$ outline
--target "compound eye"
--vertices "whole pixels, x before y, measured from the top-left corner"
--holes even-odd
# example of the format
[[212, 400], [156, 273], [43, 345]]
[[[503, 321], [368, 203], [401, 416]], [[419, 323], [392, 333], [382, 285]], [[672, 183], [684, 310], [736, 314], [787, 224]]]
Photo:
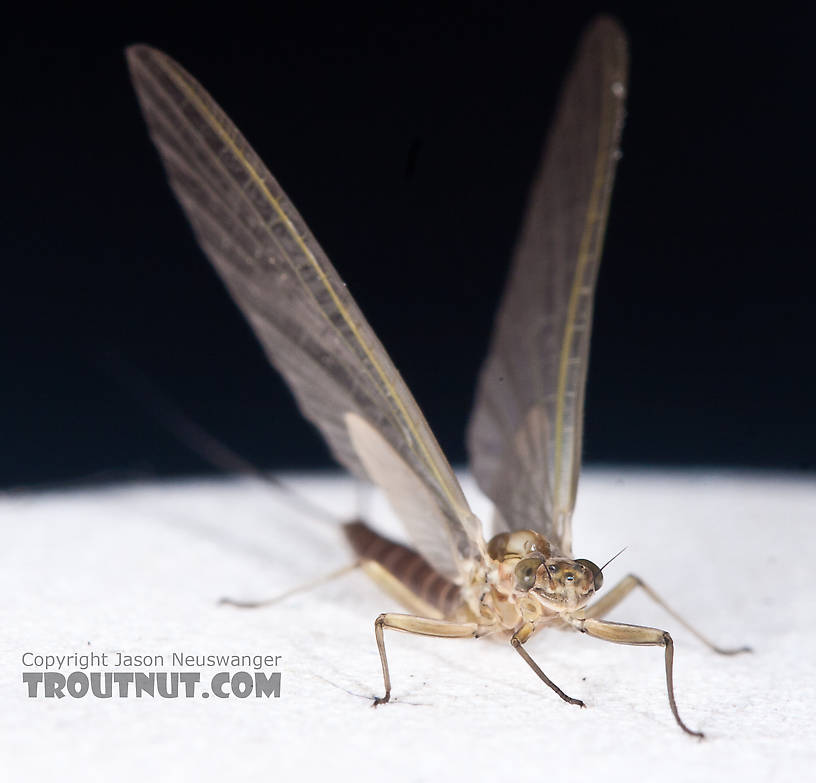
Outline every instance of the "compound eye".
[[603, 582], [603, 574], [599, 567], [591, 561], [584, 559], [579, 559], [574, 562], [584, 565], [592, 574], [595, 592], [601, 589]]
[[515, 576], [518, 589], [528, 591], [534, 586], [538, 569], [543, 561], [539, 558], [529, 557], [519, 561], [515, 568]]

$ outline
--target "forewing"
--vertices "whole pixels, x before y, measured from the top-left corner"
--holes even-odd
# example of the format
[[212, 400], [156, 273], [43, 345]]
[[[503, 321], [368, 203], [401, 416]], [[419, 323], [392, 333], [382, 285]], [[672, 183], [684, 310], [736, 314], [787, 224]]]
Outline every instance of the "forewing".
[[[159, 150], [172, 187], [188, 216], [199, 242], [259, 338], [271, 363], [284, 375], [304, 415], [320, 429], [337, 460], [359, 477], [371, 478], [351, 440], [345, 416], [353, 412], [375, 429], [424, 485], [429, 504], [427, 540], [433, 540], [436, 565], [450, 578], [458, 575], [460, 562], [476, 556], [481, 542], [480, 525], [470, 511], [460, 487], [414, 399], [331, 264], [289, 199], [231, 121], [197, 82], [173, 60], [156, 50], [141, 45], [128, 48], [127, 57], [133, 82], [153, 140]], [[438, 554], [448, 552], [447, 564]]]
[[568, 554], [571, 550], [571, 522], [580, 465], [584, 395], [595, 284], [623, 122], [628, 60], [624, 33], [612, 19], [598, 18], [584, 35], [563, 91], [530, 198], [506, 289], [498, 313], [489, 353], [482, 368], [467, 439], [471, 466], [480, 487], [495, 503], [499, 517], [512, 529], [531, 528], [539, 531]]

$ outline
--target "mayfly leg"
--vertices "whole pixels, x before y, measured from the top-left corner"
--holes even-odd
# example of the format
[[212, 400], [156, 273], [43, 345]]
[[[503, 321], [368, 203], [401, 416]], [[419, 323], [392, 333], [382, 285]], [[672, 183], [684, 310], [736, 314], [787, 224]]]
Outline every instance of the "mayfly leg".
[[254, 601], [242, 601], [226, 597], [219, 599], [219, 604], [231, 606], [236, 608], [249, 609], [261, 608], [276, 604], [296, 594], [308, 591], [351, 572], [362, 565], [362, 561], [358, 560], [332, 572], [309, 582], [295, 587], [269, 599]]
[[375, 634], [381, 661], [385, 691], [384, 696], [375, 698], [372, 707], [389, 702], [391, 693], [391, 682], [384, 641], [384, 629], [387, 628], [420, 635], [444, 638], [465, 638], [477, 636], [478, 627], [476, 623], [459, 623], [398, 613], [382, 613], [375, 619]]
[[745, 652], [752, 652], [751, 648], [747, 646], [736, 648], [722, 648], [716, 645], [689, 623], [665, 602], [661, 597], [636, 575], [629, 574], [602, 598], [581, 613], [584, 618], [601, 618], [605, 616], [636, 588], [640, 587], [653, 601], [663, 609], [680, 624], [707, 646], [716, 653], [724, 655], [733, 655]]
[[729, 655], [750, 651], [749, 647], [727, 649], [721, 648], [714, 644], [685, 620], [637, 576], [631, 574], [626, 577], [602, 598], [591, 606], [579, 612], [571, 622], [579, 630], [591, 636], [616, 643], [647, 646], [663, 646], [665, 650], [666, 681], [669, 704], [677, 723], [684, 731], [693, 736], [703, 737], [703, 733], [693, 731], [686, 726], [679, 716], [674, 693], [673, 674], [674, 643], [669, 633], [656, 628], [615, 623], [599, 619], [607, 614], [637, 587], [642, 588], [646, 594], [678, 622], [712, 650], [720, 654]]
[[669, 633], [663, 630], [651, 627], [630, 625], [595, 619], [575, 617], [570, 620], [571, 624], [578, 630], [593, 637], [616, 643], [640, 646], [661, 646], [665, 648], [665, 664], [668, 699], [672, 713], [681, 729], [690, 735], [702, 738], [705, 734], [690, 729], [680, 718], [675, 699], [673, 681], [673, 669], [674, 647], [673, 641]]
[[581, 707], [585, 707], [584, 702], [578, 699], [569, 696], [560, 689], [543, 671], [529, 654], [523, 646], [524, 642], [532, 635], [534, 628], [533, 624], [527, 623], [515, 633], [513, 635], [510, 640], [510, 644], [519, 654], [522, 658], [541, 680], [565, 701]]

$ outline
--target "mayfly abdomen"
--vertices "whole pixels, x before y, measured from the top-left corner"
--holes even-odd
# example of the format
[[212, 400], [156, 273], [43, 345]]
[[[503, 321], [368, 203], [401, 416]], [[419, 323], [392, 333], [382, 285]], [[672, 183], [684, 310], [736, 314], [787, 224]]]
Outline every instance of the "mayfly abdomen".
[[344, 532], [355, 554], [362, 562], [364, 569], [367, 563], [377, 565], [376, 571], [365, 569], [385, 590], [412, 609], [422, 609], [433, 616], [450, 617], [461, 607], [463, 601], [459, 588], [452, 582], [437, 572], [427, 561], [414, 551], [379, 534], [359, 519], [344, 524]]

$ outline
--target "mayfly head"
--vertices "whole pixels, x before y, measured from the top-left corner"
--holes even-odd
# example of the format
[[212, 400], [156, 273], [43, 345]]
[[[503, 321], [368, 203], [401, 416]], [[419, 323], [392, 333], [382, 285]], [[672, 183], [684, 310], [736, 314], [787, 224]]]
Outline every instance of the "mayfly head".
[[500, 583], [506, 585], [507, 592], [526, 593], [535, 598], [548, 609], [558, 611], [573, 611], [584, 606], [600, 588], [603, 582], [603, 576], [600, 568], [589, 560], [583, 559], [573, 560], [553, 553], [549, 542], [534, 530], [519, 530], [511, 533], [501, 533], [493, 537], [488, 544], [488, 553], [497, 563]]
[[600, 567], [590, 560], [581, 558], [574, 560], [562, 558], [552, 558], [546, 561], [542, 572], [544, 579], [537, 575], [536, 585], [544, 581], [545, 587], [539, 591], [550, 603], [560, 603], [566, 608], [573, 610], [583, 607], [595, 593], [601, 589], [604, 579], [602, 570], [625, 550], [621, 551]]
[[542, 597], [550, 607], [563, 611], [573, 611], [584, 607], [603, 583], [603, 576], [598, 566], [586, 559], [573, 560], [561, 557], [552, 557], [543, 562], [537, 571], [534, 591]]

